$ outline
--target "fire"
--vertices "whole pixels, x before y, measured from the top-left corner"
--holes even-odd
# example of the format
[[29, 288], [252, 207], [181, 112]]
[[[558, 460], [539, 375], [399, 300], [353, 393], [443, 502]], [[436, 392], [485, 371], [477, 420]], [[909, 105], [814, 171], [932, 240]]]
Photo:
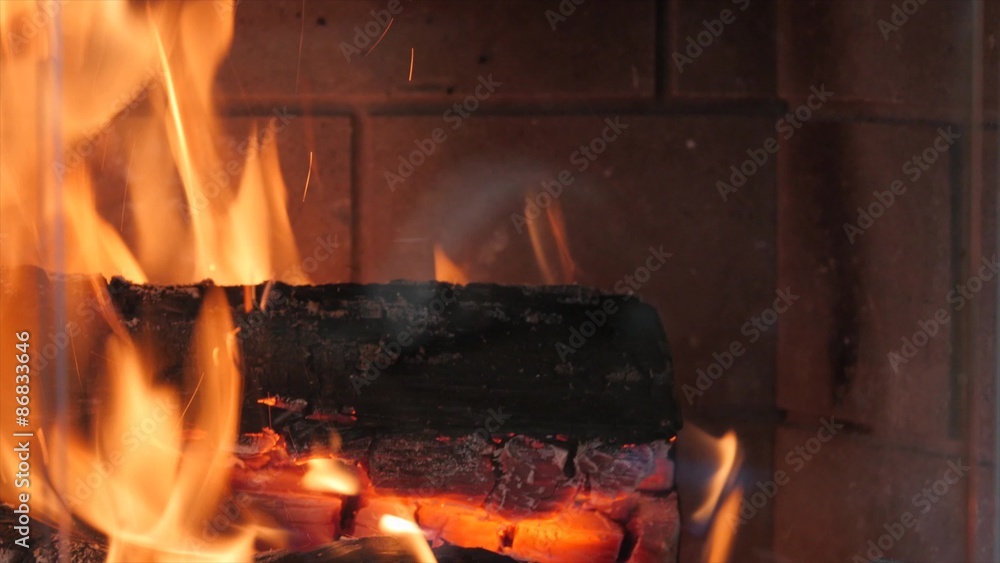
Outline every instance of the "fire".
[[738, 445], [735, 433], [730, 430], [720, 438], [715, 439], [703, 431], [691, 425], [691, 432], [701, 440], [715, 443], [714, 449], [716, 465], [716, 469], [710, 480], [705, 499], [701, 505], [692, 513], [692, 519], [696, 522], [706, 522], [710, 518], [716, 507], [727, 483], [733, 475], [737, 459]]
[[706, 563], [726, 562], [730, 560], [733, 544], [736, 536], [735, 532], [742, 502], [742, 488], [736, 485], [723, 502], [716, 515], [715, 520], [707, 538], [704, 559]]
[[[204, 528], [227, 493], [230, 473], [230, 450], [238, 429], [241, 395], [241, 381], [228, 305], [220, 289], [207, 295], [195, 328], [192, 345], [193, 362], [182, 392], [154, 382], [154, 367], [148, 363], [149, 350], [132, 342], [121, 327], [114, 327], [103, 352], [107, 368], [101, 385], [107, 385], [106, 402], [86, 430], [64, 430], [53, 415], [40, 409], [48, 403], [42, 388], [36, 388], [35, 435], [46, 436], [47, 447], [66, 467], [38, 463], [30, 488], [35, 516], [51, 522], [62, 520], [67, 511], [108, 537], [108, 561], [240, 561], [252, 558], [256, 529], [252, 515], [245, 514], [241, 525], [206, 536]], [[0, 464], [5, 481], [16, 472], [17, 459], [5, 454], [12, 449], [6, 442]], [[13, 487], [6, 486], [3, 501], [12, 502]]]
[[[123, 276], [133, 281], [163, 284], [190, 283], [209, 278], [219, 285], [244, 285], [244, 311], [267, 306], [270, 283], [259, 297], [250, 285], [275, 280], [275, 272], [300, 272], [275, 140], [286, 119], [257, 124], [230, 149], [220, 146], [224, 128], [211, 99], [214, 77], [233, 39], [234, 0], [175, 2], [112, 0], [81, 2], [0, 0], [0, 112], [0, 264], [4, 291], [0, 298], [0, 383], [6, 391], [22, 384], [13, 363], [14, 335], [31, 334], [30, 387], [30, 422], [24, 425], [32, 453], [31, 518], [58, 525], [67, 536], [78, 521], [108, 537], [110, 561], [183, 561], [223, 563], [252, 560], [257, 542], [274, 539], [270, 512], [228, 501], [238, 464], [231, 452], [237, 436], [242, 396], [239, 356], [228, 300], [220, 289], [205, 294], [181, 385], [163, 384], [154, 346], [133, 338], [112, 307], [103, 280], [84, 276]], [[367, 485], [333, 457], [317, 457], [273, 474], [288, 489], [256, 491], [259, 497], [280, 496], [280, 506], [322, 507], [322, 542], [339, 533], [329, 516], [346, 504], [332, 495], [357, 496]], [[481, 510], [470, 509], [453, 520], [473, 519], [480, 528], [500, 531], [489, 539], [509, 539], [516, 553], [544, 553], [552, 536], [581, 553], [610, 522], [591, 512], [516, 521], [481, 517]], [[530, 239], [546, 283], [571, 283], [577, 275], [557, 201], [546, 210], [546, 220], [529, 223]], [[403, 538], [419, 561], [435, 561], [414, 507], [390, 500], [366, 498], [365, 509], [378, 516], [377, 530]], [[122, 211], [111, 218], [102, 215], [96, 203], [107, 152], [125, 162]], [[13, 506], [23, 503], [11, 483], [24, 472], [9, 431], [0, 433], [0, 500]], [[437, 279], [466, 284], [469, 276], [437, 246], [434, 254]], [[240, 507], [221, 529], [215, 524], [221, 504]], [[52, 274], [80, 274], [64, 283], [24, 267], [34, 265]], [[15, 398], [3, 393], [0, 413], [16, 412]], [[38, 368], [38, 358], [52, 348], [51, 369]], [[620, 536], [604, 535], [612, 555], [617, 555]], [[96, 310], [85, 322], [73, 315]]]
[[[230, 537], [212, 542], [200, 541], [203, 522], [211, 520], [227, 489], [229, 478], [229, 452], [238, 427], [241, 393], [241, 377], [237, 367], [228, 305], [220, 289], [207, 295], [194, 335], [193, 352], [197, 360], [192, 374], [198, 374], [193, 395], [184, 405], [172, 390], [149, 383], [149, 371], [142, 366], [139, 348], [114, 336], [107, 348], [114, 382], [110, 408], [97, 416], [94, 442], [80, 437], [67, 438], [70, 475], [86, 475], [93, 467], [112, 466], [110, 474], [90, 497], [70, 507], [76, 515], [109, 537], [109, 561], [234, 561], [252, 558], [254, 535], [253, 527], [230, 530]], [[184, 426], [199, 430], [197, 439], [184, 439]], [[131, 442], [127, 438], [149, 431], [147, 435]], [[63, 499], [71, 495], [54, 483]]]
[[[62, 525], [75, 518], [108, 536], [110, 561], [235, 561], [251, 559], [259, 530], [252, 514], [244, 513], [228, 529], [206, 531], [227, 491], [240, 411], [241, 384], [228, 305], [221, 293], [206, 295], [191, 348], [192, 358], [182, 390], [157, 383], [153, 348], [134, 341], [115, 316], [100, 280], [55, 286], [20, 267], [33, 264], [50, 272], [125, 277], [136, 282], [189, 283], [211, 278], [218, 284], [247, 285], [274, 278], [274, 272], [292, 272], [299, 263], [286, 207], [287, 196], [278, 160], [276, 134], [288, 123], [272, 120], [232, 143], [238, 150], [222, 148], [223, 128], [212, 102], [213, 77], [228, 51], [233, 36], [234, 2], [171, 2], [3, 0], [0, 5], [0, 254], [5, 293], [0, 299], [4, 351], [13, 350], [12, 334], [30, 334], [30, 375], [30, 421], [24, 428], [32, 449], [31, 517]], [[117, 155], [126, 164], [122, 212], [105, 218], [96, 204], [100, 172]], [[5, 503], [19, 501], [12, 483], [20, 468], [9, 432], [0, 434], [0, 475]], [[320, 476], [331, 467], [311, 463], [307, 480], [329, 490], [348, 491], [351, 481]], [[95, 323], [81, 321], [79, 311], [97, 310], [110, 337], [78, 331]], [[15, 366], [4, 352], [1, 386], [14, 389]], [[101, 374], [100, 389], [85, 389], [81, 369]], [[5, 391], [0, 407], [8, 414], [17, 406]], [[41, 369], [40, 357], [51, 350], [49, 365]], [[77, 412], [85, 397], [93, 411]]]
[[[534, 220], [527, 223], [528, 231], [532, 247], [539, 269], [546, 284], [566, 284], [573, 283], [577, 276], [577, 268], [570, 252], [564, 218], [558, 200], [553, 200], [550, 206], [546, 208], [545, 213], [546, 221]], [[558, 261], [551, 258], [552, 246]], [[529, 216], [529, 205], [525, 206], [525, 215]]]
[[[707, 483], [704, 499], [692, 512], [690, 517], [693, 525], [709, 527], [702, 560], [708, 563], [723, 563], [729, 560], [737, 529], [737, 523], [742, 501], [742, 487], [736, 484], [736, 478], [741, 462], [741, 454], [736, 435], [731, 429], [718, 439], [692, 424], [688, 424], [683, 433], [683, 439], [696, 448], [708, 450], [709, 461], [704, 462], [715, 468]], [[728, 488], [728, 494], [722, 499]]]
[[443, 250], [439, 245], [434, 245], [434, 254], [435, 279], [439, 281], [463, 285], [468, 283], [469, 279], [465, 273]]
[[391, 515], [384, 515], [379, 522], [379, 528], [384, 532], [388, 534], [397, 536], [404, 540], [416, 559], [420, 563], [436, 563], [436, 559], [425, 539], [422, 530], [413, 521]]
[[344, 495], [357, 495], [360, 486], [357, 476], [343, 467], [331, 458], [315, 458], [307, 460], [306, 464], [308, 469], [302, 480], [302, 487], [317, 491], [326, 491]]
[[[0, 264], [35, 264], [52, 271], [124, 276], [135, 281], [182, 283], [210, 278], [223, 285], [258, 283], [294, 268], [298, 260], [286, 207], [287, 196], [279, 165], [275, 136], [281, 125], [274, 121], [234, 142], [239, 152], [231, 155], [218, 145], [224, 132], [211, 99], [215, 73], [232, 43], [234, 9], [231, 2], [41, 2], [16, 0], [0, 4], [0, 20], [3, 26], [0, 78], [7, 87], [0, 101], [0, 140], [4, 152], [0, 170], [0, 210], [4, 240]], [[97, 211], [93, 186], [98, 154], [120, 148], [128, 163], [125, 213], [131, 210], [133, 230], [123, 237], [119, 226]], [[194, 257], [181, 263], [179, 257]]]

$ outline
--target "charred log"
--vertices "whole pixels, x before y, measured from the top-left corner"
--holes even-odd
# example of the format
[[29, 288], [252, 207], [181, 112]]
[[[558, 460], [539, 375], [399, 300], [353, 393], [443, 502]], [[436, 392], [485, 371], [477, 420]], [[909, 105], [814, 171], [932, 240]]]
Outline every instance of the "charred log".
[[[302, 417], [357, 429], [404, 433], [429, 430], [444, 435], [515, 433], [538, 437], [561, 435], [577, 439], [599, 438], [621, 442], [642, 442], [672, 437], [680, 427], [680, 413], [672, 393], [672, 367], [666, 339], [656, 310], [628, 296], [604, 294], [578, 286], [516, 287], [494, 285], [396, 282], [378, 285], [341, 284], [316, 286], [267, 285], [225, 288], [244, 357], [245, 393], [242, 428], [250, 433], [270, 424], [268, 408], [257, 403], [262, 400], [299, 402]], [[210, 283], [164, 287], [133, 284], [117, 278], [108, 283], [81, 276], [51, 277], [38, 270], [27, 268], [11, 273], [29, 281], [31, 291], [42, 296], [64, 287], [72, 296], [68, 320], [80, 334], [99, 335], [111, 332], [99, 313], [101, 297], [94, 288], [105, 291], [122, 322], [137, 340], [155, 342], [164, 378], [178, 381], [187, 360], [193, 324]], [[81, 362], [83, 393], [93, 395], [99, 386], [86, 384], [100, 368]]]

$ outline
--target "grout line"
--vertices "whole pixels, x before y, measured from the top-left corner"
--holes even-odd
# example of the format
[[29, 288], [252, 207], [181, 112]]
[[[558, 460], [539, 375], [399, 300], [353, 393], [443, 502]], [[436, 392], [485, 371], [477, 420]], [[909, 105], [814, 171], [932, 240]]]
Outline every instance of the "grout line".
[[[757, 115], [779, 117], [784, 113], [786, 105], [779, 100], [768, 98], [673, 98], [666, 102], [659, 102], [650, 98], [600, 97], [554, 97], [545, 99], [510, 98], [493, 100], [476, 111], [476, 115], [566, 115], [619, 113], [626, 114], [647, 113], [651, 115], [676, 115], [691, 114], [751, 116]], [[241, 104], [234, 97], [221, 100], [220, 111], [225, 116], [269, 115], [277, 105], [285, 107], [291, 112], [297, 112], [307, 106], [315, 116], [352, 116], [359, 112], [372, 116], [439, 116], [462, 97], [414, 97], [392, 100], [385, 98], [303, 99], [286, 97], [253, 99]]]
[[[984, 4], [982, 0], [973, 0], [971, 4], [971, 44], [969, 112], [967, 118], [969, 139], [968, 178], [964, 185], [963, 212], [968, 215], [962, 229], [968, 249], [964, 270], [968, 276], [977, 270], [982, 253], [983, 233], [982, 197], [983, 179], [983, 130], [981, 126], [984, 108], [983, 95], [983, 81], [985, 70], [983, 62], [984, 14]], [[966, 369], [965, 399], [966, 403], [965, 423], [966, 453], [974, 463], [979, 460], [980, 438], [979, 401], [981, 390], [978, 384], [980, 377], [980, 365], [976, 342], [978, 334], [979, 307], [972, 305], [963, 316], [963, 339], [960, 349], [964, 356], [963, 363]], [[975, 561], [979, 540], [979, 496], [982, 488], [979, 483], [978, 471], [971, 471], [965, 483], [966, 487], [965, 553], [967, 560]], [[994, 507], [994, 521], [1000, 508]]]
[[[950, 219], [949, 247], [951, 255], [949, 269], [950, 278], [949, 287], [953, 287], [966, 277], [964, 268], [966, 243], [966, 234], [964, 230], [964, 210], [967, 200], [964, 194], [965, 187], [964, 168], [963, 163], [968, 153], [968, 131], [964, 126], [956, 125], [961, 136], [950, 150], [948, 157], [949, 211]], [[964, 322], [960, 319], [951, 325], [949, 332], [949, 345], [947, 383], [949, 393], [947, 415], [947, 434], [949, 438], [958, 440], [963, 438], [964, 429], [963, 413], [966, 395], [969, 391], [967, 382], [969, 366], [965, 364], [963, 343], [966, 339]], [[967, 313], [959, 313], [963, 319]]]
[[[667, 53], [669, 49], [671, 38], [670, 30], [667, 22], [668, 0], [657, 0], [654, 9], [654, 50], [654, 98], [661, 102], [666, 99], [669, 91], [669, 86], [672, 82], [670, 74], [670, 58]], [[672, 17], [669, 21], [675, 21]]]
[[[731, 116], [780, 118], [792, 107], [799, 105], [800, 100], [785, 101], [775, 98], [731, 98], [681, 97], [674, 96], [664, 100], [648, 98], [600, 97], [507, 98], [493, 101], [477, 110], [477, 116], [530, 116], [534, 117], [608, 114], [691, 117]], [[307, 106], [314, 117], [355, 117], [359, 112], [372, 117], [419, 116], [439, 116], [459, 98], [426, 96], [401, 99], [377, 98], [301, 99], [286, 97], [246, 100], [227, 98], [222, 100], [220, 111], [225, 116], [270, 115], [276, 106], [286, 107], [290, 112], [299, 113]], [[936, 127], [968, 121], [962, 111], [936, 110], [929, 114], [922, 108], [831, 101], [811, 119], [818, 122], [849, 122]], [[1000, 116], [983, 116], [979, 121], [983, 128], [1000, 129]]]

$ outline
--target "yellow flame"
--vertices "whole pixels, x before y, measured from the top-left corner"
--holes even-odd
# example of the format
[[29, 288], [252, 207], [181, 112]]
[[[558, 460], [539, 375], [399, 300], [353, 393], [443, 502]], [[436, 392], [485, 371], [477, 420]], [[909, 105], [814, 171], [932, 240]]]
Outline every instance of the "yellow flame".
[[692, 424], [687, 424], [681, 436], [681, 442], [696, 452], [694, 464], [712, 467], [712, 473], [706, 482], [703, 501], [690, 514], [690, 523], [699, 526], [707, 525], [708, 532], [702, 553], [702, 560], [707, 563], [723, 563], [728, 562], [737, 531], [737, 525], [742, 499], [742, 488], [736, 484], [737, 473], [741, 464], [742, 455], [736, 434], [731, 430], [717, 438]]
[[[103, 409], [96, 413], [88, 432], [71, 431], [68, 435], [41, 412], [31, 415], [41, 428], [35, 428], [65, 460], [65, 478], [57, 478], [60, 468], [38, 466], [31, 484], [32, 507], [44, 520], [59, 521], [66, 510], [109, 537], [108, 561], [206, 561], [226, 562], [252, 560], [256, 528], [251, 514], [245, 514], [229, 528], [206, 535], [204, 523], [212, 520], [228, 489], [231, 461], [228, 453], [237, 435], [241, 397], [241, 376], [236, 365], [236, 353], [228, 304], [220, 288], [207, 294], [192, 337], [193, 365], [187, 376], [187, 401], [171, 387], [154, 383], [153, 368], [144, 361], [149, 351], [136, 345], [116, 329], [108, 339], [104, 353], [108, 368], [103, 384], [108, 390]], [[3, 475], [13, 475], [17, 461], [13, 456], [0, 455]], [[185, 439], [186, 427], [199, 429], [197, 440]]]
[[396, 536], [403, 540], [419, 563], [436, 563], [436, 559], [423, 534], [422, 530], [412, 521], [392, 515], [383, 515], [379, 521], [379, 529], [388, 534]]
[[346, 469], [335, 460], [328, 458], [313, 458], [306, 461], [307, 471], [301, 482], [302, 486], [310, 490], [336, 493], [346, 495], [356, 495], [360, 487], [359, 481], [356, 475]]
[[[293, 271], [299, 262], [286, 207], [287, 195], [278, 160], [276, 136], [294, 116], [283, 116], [231, 143], [238, 148], [228, 151], [219, 146], [225, 137], [211, 98], [215, 74], [231, 44], [234, 19], [232, 1], [131, 3], [124, 0], [93, 2], [4, 1], [0, 3], [0, 85], [0, 206], [1, 264], [36, 264], [50, 270], [125, 276], [137, 282], [184, 283], [210, 278], [229, 285], [259, 283], [279, 272]], [[113, 224], [132, 218], [127, 238], [99, 212], [94, 195], [95, 173], [115, 151], [126, 152], [125, 199]]]
[[716, 439], [690, 424], [685, 433], [696, 436], [699, 441], [706, 442], [715, 442], [714, 452], [715, 456], [715, 470], [709, 482], [704, 501], [691, 515], [692, 520], [699, 523], [707, 522], [714, 512], [726, 484], [733, 476], [736, 466], [738, 455], [738, 445], [736, 434], [732, 431], [728, 431], [720, 438]]
[[729, 562], [736, 534], [739, 513], [742, 503], [742, 487], [736, 486], [730, 492], [717, 511], [707, 538], [704, 550], [703, 561], [707, 563], [724, 563]]
[[[65, 523], [67, 513], [109, 536], [111, 561], [234, 561], [251, 559], [257, 529], [249, 513], [230, 529], [205, 531], [228, 488], [230, 456], [239, 421], [240, 385], [227, 303], [221, 293], [206, 296], [196, 330], [185, 402], [176, 390], [154, 383], [155, 366], [146, 360], [154, 350], [134, 343], [115, 317], [100, 280], [92, 280], [93, 295], [80, 283], [64, 296], [65, 327], [41, 323], [53, 316], [53, 292], [40, 293], [40, 281], [16, 267], [32, 264], [55, 273], [118, 275], [140, 282], [191, 283], [210, 277], [220, 284], [245, 285], [269, 279], [275, 271], [295, 272], [298, 259], [286, 207], [287, 196], [278, 160], [277, 135], [293, 117], [284, 116], [252, 130], [234, 150], [221, 147], [224, 136], [212, 99], [215, 74], [232, 43], [234, 16], [233, 0], [176, 2], [2, 0], [0, 6], [0, 270], [6, 290], [0, 297], [0, 343], [13, 350], [13, 334], [31, 333], [32, 371], [48, 346], [70, 357], [68, 382], [32, 372], [30, 444], [37, 450], [31, 488], [33, 517]], [[129, 162], [121, 174], [125, 197], [110, 220], [98, 209], [98, 187], [106, 187], [105, 162]], [[18, 502], [18, 488], [10, 486], [19, 467], [9, 432], [0, 432], [0, 499], [9, 504]], [[95, 381], [79, 370], [95, 370], [94, 356], [108, 360], [100, 392], [85, 388]], [[15, 366], [7, 353], [0, 357], [3, 389], [14, 388]], [[55, 411], [56, 388], [67, 391], [72, 412]], [[13, 413], [15, 397], [2, 393], [0, 411]], [[85, 390], [94, 412], [76, 413]], [[196, 440], [184, 438], [187, 427], [198, 430]], [[85, 332], [104, 321], [102, 332]]]
[[[551, 204], [545, 209], [545, 213], [547, 221], [531, 220], [527, 222], [529, 236], [538, 267], [546, 284], [574, 283], [577, 272], [577, 268], [570, 252], [564, 218], [558, 200], [552, 200]], [[554, 247], [558, 262], [550, 257], [550, 247]], [[525, 205], [525, 216], [530, 216], [530, 202]]]

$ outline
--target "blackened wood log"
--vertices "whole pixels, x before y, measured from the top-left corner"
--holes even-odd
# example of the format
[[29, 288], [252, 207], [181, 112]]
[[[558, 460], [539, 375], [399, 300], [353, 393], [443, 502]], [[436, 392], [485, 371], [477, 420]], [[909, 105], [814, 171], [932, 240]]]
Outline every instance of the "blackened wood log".
[[[682, 423], [672, 392], [672, 368], [666, 338], [656, 311], [633, 297], [604, 294], [577, 286], [516, 287], [482, 284], [459, 286], [442, 283], [397, 282], [375, 285], [340, 284], [316, 286], [260, 285], [251, 289], [252, 310], [245, 311], [248, 292], [242, 287], [224, 288], [233, 312], [244, 359], [245, 387], [243, 430], [256, 431], [269, 424], [269, 410], [257, 401], [277, 395], [290, 402], [302, 399], [303, 417], [331, 422], [350, 422], [353, 428], [406, 433], [425, 429], [447, 435], [515, 433], [539, 437], [560, 435], [576, 439], [600, 438], [621, 442], [642, 442], [674, 436]], [[124, 324], [140, 341], [153, 342], [167, 379], [178, 380], [187, 359], [193, 324], [209, 284], [163, 287], [133, 284], [116, 278], [105, 287]], [[77, 296], [91, 296], [73, 304], [67, 319], [89, 335], [102, 323], [90, 278], [75, 276], [54, 278], [29, 268], [18, 275], [35, 276], [39, 285], [68, 284]], [[90, 375], [84, 357], [83, 378]]]
[[13, 542], [20, 537], [14, 532], [12, 515], [6, 507], [0, 504], [0, 560], [4, 563], [61, 563], [65, 561], [72, 563], [103, 563], [107, 557], [107, 548], [102, 539], [84, 535], [71, 535], [67, 537], [68, 557], [61, 560], [59, 556], [60, 534], [53, 529], [36, 522], [32, 523], [29, 550]]

